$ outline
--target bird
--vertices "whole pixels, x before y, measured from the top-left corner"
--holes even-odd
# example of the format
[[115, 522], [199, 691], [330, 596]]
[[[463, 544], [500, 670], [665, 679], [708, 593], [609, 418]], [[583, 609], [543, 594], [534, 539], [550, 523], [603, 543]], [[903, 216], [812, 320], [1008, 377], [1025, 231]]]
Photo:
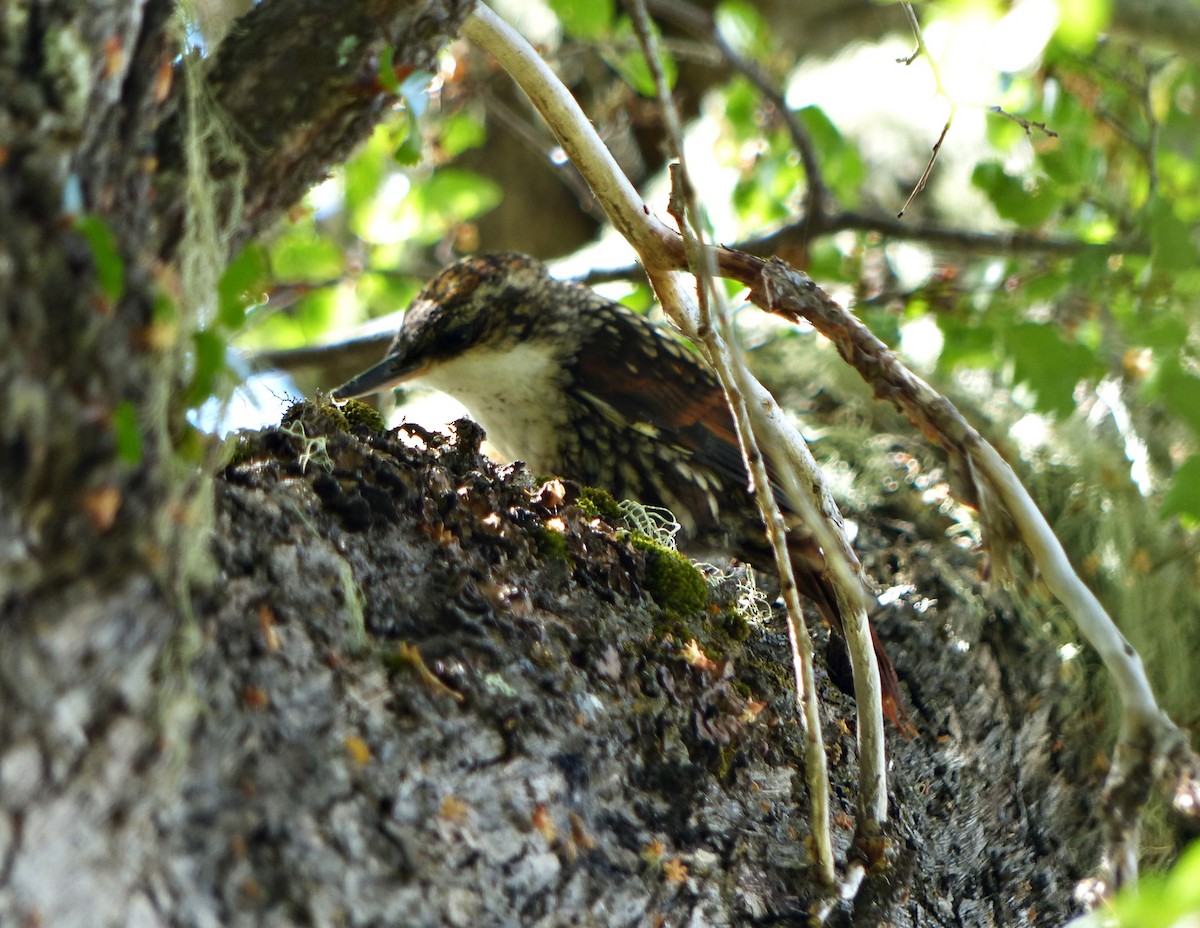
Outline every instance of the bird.
[[[728, 403], [715, 373], [697, 351], [677, 333], [578, 283], [554, 279], [539, 260], [522, 254], [502, 253], [464, 257], [435, 275], [412, 301], [384, 359], [331, 392], [335, 402], [380, 393], [406, 382], [419, 383], [455, 397], [485, 431], [493, 452], [505, 460], [523, 460], [533, 473], [559, 476], [606, 490], [615, 497], [669, 510], [679, 524], [678, 546], [687, 553], [725, 551], [761, 571], [772, 573], [775, 564], [759, 512], [749, 491], [749, 480]], [[776, 488], [788, 528], [788, 551], [798, 586], [832, 628], [842, 634], [842, 619], [819, 546]], [[871, 637], [880, 671], [885, 714], [905, 733], [907, 725], [895, 667], [872, 626]]]

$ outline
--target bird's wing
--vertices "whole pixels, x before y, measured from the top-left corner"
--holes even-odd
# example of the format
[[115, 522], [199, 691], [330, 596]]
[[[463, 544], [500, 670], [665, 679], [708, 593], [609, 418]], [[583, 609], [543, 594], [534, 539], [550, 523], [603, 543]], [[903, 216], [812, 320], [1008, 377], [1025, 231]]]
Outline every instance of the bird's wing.
[[[715, 472], [733, 487], [746, 487], [747, 477], [732, 418], [723, 392], [715, 376], [685, 343], [633, 313], [609, 314], [590, 336], [590, 346], [579, 354], [574, 375], [582, 391], [600, 397], [626, 421], [655, 431], [662, 439], [688, 451], [697, 467]], [[658, 354], [649, 357], [645, 350], [647, 331], [651, 332]]]

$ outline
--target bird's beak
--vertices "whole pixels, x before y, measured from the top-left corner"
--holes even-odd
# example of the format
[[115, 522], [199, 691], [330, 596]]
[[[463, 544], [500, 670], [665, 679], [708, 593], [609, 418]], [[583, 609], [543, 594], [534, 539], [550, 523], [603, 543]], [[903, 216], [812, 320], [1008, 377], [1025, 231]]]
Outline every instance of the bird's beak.
[[387, 391], [405, 381], [420, 377], [428, 368], [428, 363], [424, 361], [412, 361], [400, 355], [393, 355], [334, 390], [330, 397], [335, 400], [345, 400]]

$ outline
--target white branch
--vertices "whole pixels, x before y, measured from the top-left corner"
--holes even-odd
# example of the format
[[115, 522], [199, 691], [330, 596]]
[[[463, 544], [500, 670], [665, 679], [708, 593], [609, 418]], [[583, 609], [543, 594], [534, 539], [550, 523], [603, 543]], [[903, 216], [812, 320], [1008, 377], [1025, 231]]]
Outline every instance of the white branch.
[[1186, 738], [1158, 706], [1143, 669], [1141, 659], [1070, 564], [1062, 545], [1009, 465], [962, 416], [952, 404], [904, 366], [889, 349], [849, 313], [824, 294], [808, 277], [777, 261], [763, 262], [731, 251], [724, 256], [726, 271], [743, 282], [761, 282], [759, 299], [789, 318], [805, 318], [835, 343], [842, 354], [880, 394], [898, 405], [923, 434], [958, 459], [971, 478], [984, 526], [996, 526], [1002, 517], [1012, 520], [1040, 575], [1068, 610], [1086, 640], [1095, 648], [1113, 677], [1125, 715], [1105, 790], [1104, 811], [1108, 836], [1104, 866], [1114, 878], [1107, 885], [1118, 884], [1135, 876], [1138, 823], [1150, 785], [1163, 775], [1184, 803], [1200, 802], [1200, 761], [1187, 745]]
[[[821, 525], [815, 536], [830, 560], [831, 578], [843, 617], [852, 658], [860, 717], [859, 728], [862, 786], [859, 809], [867, 832], [877, 832], [887, 813], [884, 743], [879, 674], [867, 627], [862, 581], [849, 545], [825, 513], [833, 511], [824, 482], [801, 436], [781, 413], [767, 391], [740, 364], [727, 368], [728, 351], [719, 337], [708, 352], [731, 399], [736, 421], [749, 434], [748, 461], [755, 486], [767, 494], [764, 509], [769, 537], [782, 522], [764, 471], [754, 472], [763, 465], [753, 443], [754, 422], [764, 433], [771, 448], [789, 449], [775, 459], [785, 472], [789, 460], [800, 462], [803, 476], [789, 475], [785, 487], [805, 522]], [[651, 212], [616, 164], [573, 97], [525, 40], [482, 4], [464, 25], [463, 33], [493, 55], [533, 102], [615, 225], [637, 251], [668, 315], [692, 338], [700, 332], [716, 334], [673, 274], [684, 258], [683, 240]], [[778, 537], [785, 555], [775, 553], [784, 595], [793, 597], [788, 610], [798, 689], [806, 698], [804, 715], [808, 737], [820, 739], [819, 716], [806, 697], [815, 692], [811, 666], [811, 642], [803, 622], [783, 536]], [[809, 758], [810, 787], [814, 809], [814, 836], [820, 835], [820, 808], [829, 809], [823, 745], [818, 739], [820, 758]], [[755, 400], [739, 414], [737, 398], [744, 392]], [[817, 839], [818, 857], [825, 842]]]
[[858, 721], [860, 776], [859, 815], [867, 834], [877, 834], [888, 815], [885, 742], [880, 673], [869, 630], [864, 580], [856, 566], [858, 562], [841, 527], [837, 511], [822, 474], [802, 436], [795, 429], [769, 392], [743, 366], [738, 372], [756, 434], [777, 465], [777, 475], [788, 498], [804, 525], [811, 531], [825, 557], [828, 570], [827, 579], [833, 584], [852, 665]]
[[544, 118], [569, 158], [588, 183], [613, 225], [635, 248], [648, 272], [678, 268], [679, 236], [657, 218], [647, 206], [619, 167], [572, 95], [526, 40], [485, 5], [480, 2], [462, 26], [461, 33], [491, 54], [508, 74], [515, 80]]
[[976, 470], [994, 490], [1015, 523], [1026, 546], [1033, 558], [1041, 578], [1065, 607], [1086, 639], [1098, 653], [1115, 682], [1125, 711], [1137, 727], [1156, 726], [1167, 720], [1157, 703], [1138, 654], [1125, 638], [1099, 601], [1076, 573], [1058, 539], [1040, 511], [1009, 465], [990, 444], [980, 437], [975, 447], [970, 449], [970, 460]]

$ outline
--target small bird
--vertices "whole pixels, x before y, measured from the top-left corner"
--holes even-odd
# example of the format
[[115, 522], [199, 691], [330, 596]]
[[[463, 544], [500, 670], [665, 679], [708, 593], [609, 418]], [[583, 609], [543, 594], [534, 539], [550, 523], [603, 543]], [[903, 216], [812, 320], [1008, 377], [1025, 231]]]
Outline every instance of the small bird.
[[[761, 518], [748, 489], [748, 478], [725, 395], [709, 365], [681, 337], [579, 284], [555, 280], [538, 260], [516, 253], [466, 257], [443, 270], [414, 299], [384, 360], [333, 391], [335, 401], [386, 391], [403, 382], [416, 381], [457, 398], [485, 430], [492, 447], [503, 459], [522, 459], [534, 473], [559, 475], [609, 491], [615, 497], [669, 509], [681, 526], [679, 545], [694, 552], [726, 551], [767, 572], [774, 566]], [[839, 633], [843, 625], [820, 549], [777, 491], [789, 528], [788, 546], [798, 587]], [[905, 731], [896, 671], [872, 628], [872, 639], [880, 670], [886, 715]]]

